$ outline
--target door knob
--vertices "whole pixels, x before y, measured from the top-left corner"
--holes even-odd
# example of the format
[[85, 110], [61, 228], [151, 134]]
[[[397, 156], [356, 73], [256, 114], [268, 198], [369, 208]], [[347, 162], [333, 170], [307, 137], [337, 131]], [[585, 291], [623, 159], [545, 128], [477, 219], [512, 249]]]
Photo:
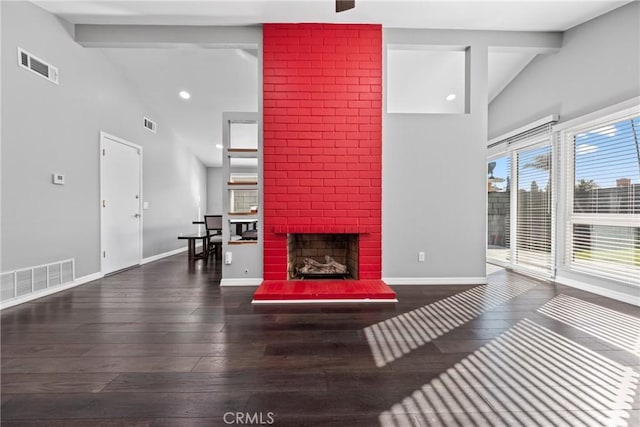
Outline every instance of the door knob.
[[140, 214], [139, 213], [135, 213], [134, 216], [135, 218], [139, 218], [140, 216]]

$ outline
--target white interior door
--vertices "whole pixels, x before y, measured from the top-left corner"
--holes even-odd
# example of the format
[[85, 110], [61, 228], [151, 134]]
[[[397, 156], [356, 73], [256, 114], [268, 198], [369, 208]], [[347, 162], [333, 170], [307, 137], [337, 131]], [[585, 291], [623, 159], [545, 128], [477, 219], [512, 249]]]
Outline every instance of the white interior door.
[[142, 237], [141, 208], [141, 166], [142, 148], [135, 145], [103, 133], [101, 137], [101, 221], [102, 273], [106, 274], [139, 264], [141, 260]]

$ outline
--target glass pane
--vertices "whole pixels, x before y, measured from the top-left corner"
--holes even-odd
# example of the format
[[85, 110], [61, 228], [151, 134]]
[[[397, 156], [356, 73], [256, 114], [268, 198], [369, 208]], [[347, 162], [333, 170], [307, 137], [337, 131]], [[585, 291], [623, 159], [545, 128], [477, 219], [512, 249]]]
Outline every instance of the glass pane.
[[510, 258], [510, 165], [510, 158], [507, 156], [488, 162], [488, 178], [487, 182], [488, 198], [488, 210], [487, 215], [488, 229], [487, 242], [487, 256], [492, 259], [507, 262]]
[[235, 122], [230, 122], [230, 148], [235, 149], [258, 149], [258, 127], [257, 123]]
[[575, 164], [573, 213], [600, 214], [629, 214], [640, 213], [640, 117], [632, 120], [626, 120], [597, 128], [574, 136], [574, 154]]
[[516, 262], [521, 265], [526, 265], [550, 269], [551, 257], [552, 184], [551, 180], [551, 149], [548, 145], [540, 148], [518, 151], [518, 177]]
[[578, 269], [582, 268], [591, 274], [599, 274], [623, 279], [636, 283], [640, 283], [640, 227], [633, 227], [583, 224], [573, 224], [572, 259], [573, 267]]

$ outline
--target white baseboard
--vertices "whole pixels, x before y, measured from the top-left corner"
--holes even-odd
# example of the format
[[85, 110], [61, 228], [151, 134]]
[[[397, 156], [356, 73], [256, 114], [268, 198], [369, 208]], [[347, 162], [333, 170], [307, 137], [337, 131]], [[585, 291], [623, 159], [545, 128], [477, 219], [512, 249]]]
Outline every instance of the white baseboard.
[[25, 295], [0, 303], [0, 310], [1, 310], [31, 301], [37, 299], [65, 290], [96, 280], [100, 279], [105, 276], [99, 272], [78, 278], [73, 281], [66, 284], [41, 290]]
[[220, 286], [252, 286], [256, 287], [261, 285], [264, 279], [260, 278], [222, 278], [221, 281]]
[[389, 285], [478, 285], [487, 284], [487, 279], [485, 275], [480, 277], [383, 277], [382, 280]]
[[572, 279], [560, 277], [556, 277], [554, 281], [559, 284], [568, 286], [616, 300], [631, 304], [636, 306], [640, 306], [640, 297], [628, 294], [601, 288], [603, 287], [596, 286], [580, 281]]
[[162, 259], [171, 256], [187, 251], [188, 247], [184, 246], [186, 247], [176, 249], [174, 250], [159, 254], [147, 258], [143, 258], [141, 262], [140, 261], [140, 265], [142, 265]]

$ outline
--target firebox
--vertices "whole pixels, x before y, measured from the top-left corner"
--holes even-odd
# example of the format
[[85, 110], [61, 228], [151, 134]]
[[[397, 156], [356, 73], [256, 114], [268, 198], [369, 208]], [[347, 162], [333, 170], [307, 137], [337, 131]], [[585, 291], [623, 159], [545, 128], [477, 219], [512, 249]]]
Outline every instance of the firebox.
[[287, 276], [288, 280], [303, 279], [339, 278], [352, 279], [358, 279], [359, 249], [359, 234], [327, 234], [297, 233], [287, 235]]

